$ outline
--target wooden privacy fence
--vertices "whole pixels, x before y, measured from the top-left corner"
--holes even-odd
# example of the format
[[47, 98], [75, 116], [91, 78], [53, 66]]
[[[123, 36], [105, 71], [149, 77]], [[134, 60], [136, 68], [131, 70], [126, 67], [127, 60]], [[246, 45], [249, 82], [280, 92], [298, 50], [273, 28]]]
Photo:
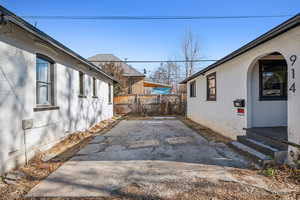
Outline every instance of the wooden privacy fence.
[[182, 95], [125, 95], [119, 96], [114, 97], [114, 111], [116, 114], [120, 114], [137, 113], [149, 115], [184, 115], [186, 106], [186, 96]]

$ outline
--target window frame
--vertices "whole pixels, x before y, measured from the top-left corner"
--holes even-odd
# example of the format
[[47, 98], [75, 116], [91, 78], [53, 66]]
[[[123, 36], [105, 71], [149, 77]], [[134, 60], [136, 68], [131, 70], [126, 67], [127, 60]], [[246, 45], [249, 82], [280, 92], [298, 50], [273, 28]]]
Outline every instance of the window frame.
[[130, 78], [128, 78], [128, 95], [131, 95], [132, 93], [133, 80]]
[[97, 88], [98, 90], [97, 84], [97, 80], [94, 76], [92, 81], [93, 91], [93, 98], [98, 98], [98, 97]]
[[192, 82], [191, 80], [189, 89], [190, 95], [189, 94], [190, 98], [192, 98], [196, 97], [196, 80], [193, 81]]
[[[287, 68], [287, 64], [285, 60], [259, 60], [259, 101], [285, 101], [287, 100], [288, 92], [288, 88], [287, 83], [288, 79]], [[263, 93], [263, 65], [267, 62], [271, 63], [280, 62], [285, 65], [286, 72], [285, 77], [285, 84], [286, 84], [283, 89], [283, 95], [279, 96], [264, 96]]]
[[[207, 90], [207, 101], [216, 101], [217, 99], [217, 77], [216, 72], [212, 72], [214, 73], [211, 73], [206, 76]], [[209, 86], [209, 82], [211, 79], [209, 78], [214, 77], [215, 87], [214, 86], [215, 92], [215, 93], [214, 97], [211, 96], [210, 91], [211, 88]]]
[[85, 73], [84, 73], [80, 71], [79, 72], [79, 98], [85, 98], [87, 97], [85, 93]]
[[[37, 53], [36, 56], [36, 106], [37, 108], [41, 108], [54, 107], [56, 103], [55, 100], [55, 71], [54, 64], [55, 66], [55, 61], [49, 57], [45, 55]], [[49, 76], [50, 80], [50, 82], [43, 82], [39, 80], [39, 76], [38, 63], [37, 64], [38, 60], [39, 59], [43, 60], [49, 63], [48, 69], [47, 72], [47, 76]], [[50, 90], [48, 89], [49, 90], [47, 96], [48, 94], [47, 98], [50, 99], [49, 102], [50, 100], [49, 104], [43, 104], [38, 102], [40, 92], [39, 88], [39, 84], [41, 84], [41, 83], [45, 84], [49, 87], [50, 84]]]
[[108, 83], [108, 104], [112, 104], [112, 84], [110, 83]]

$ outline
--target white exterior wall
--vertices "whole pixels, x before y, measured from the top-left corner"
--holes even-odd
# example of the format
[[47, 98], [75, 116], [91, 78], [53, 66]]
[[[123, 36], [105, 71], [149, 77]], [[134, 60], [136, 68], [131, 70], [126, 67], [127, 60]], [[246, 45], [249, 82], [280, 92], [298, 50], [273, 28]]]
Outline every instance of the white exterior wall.
[[216, 72], [217, 94], [217, 101], [207, 101], [206, 98], [206, 76], [200, 76], [196, 78], [196, 97], [192, 98], [189, 97], [189, 87], [188, 89], [187, 112], [187, 116], [193, 120], [227, 136], [234, 138], [236, 135], [243, 134], [243, 132], [245, 117], [239, 116], [236, 115], [236, 110], [233, 106], [233, 100], [243, 98], [246, 96], [246, 91], [244, 90], [245, 84], [236, 84], [243, 82], [244, 78], [241, 76], [236, 76], [233, 78], [234, 74], [238, 75], [244, 73], [244, 69], [241, 67], [234, 67], [239, 64], [231, 62], [225, 67], [219, 67], [214, 70], [210, 71], [205, 75]]
[[[28, 159], [32, 157], [36, 151], [44, 150], [50, 147], [72, 132], [87, 129], [96, 123], [109, 118], [113, 117], [113, 105], [108, 103], [108, 83], [112, 81], [99, 74], [93, 74], [87, 70], [86, 66], [69, 56], [57, 50], [53, 49], [39, 41], [31, 35], [14, 26], [8, 26], [0, 29], [0, 114], [0, 174], [17, 166], [24, 163], [25, 159], [25, 146]], [[51, 58], [55, 61], [56, 75], [56, 83], [55, 87], [56, 105], [60, 107], [58, 110], [51, 110], [34, 112], [33, 108], [36, 108], [36, 53], [41, 53]], [[87, 98], [79, 98], [79, 69], [90, 73], [85, 76], [86, 81], [85, 87]], [[96, 76], [98, 85], [98, 98], [92, 98], [92, 76]], [[22, 120], [33, 119], [33, 128], [25, 131], [22, 128]]]
[[[196, 80], [196, 97], [192, 98], [189, 97], [189, 87], [188, 89], [187, 110], [187, 116], [193, 120], [227, 136], [236, 139], [236, 136], [245, 134], [244, 128], [251, 127], [255, 124], [263, 125], [263, 121], [257, 118], [257, 116], [266, 117], [271, 117], [273, 109], [278, 106], [275, 102], [271, 103], [267, 113], [264, 105], [260, 105], [265, 109], [256, 109], [254, 116], [252, 111], [251, 84], [251, 73], [253, 68], [258, 59], [273, 52], [279, 52], [284, 56], [288, 64], [288, 88], [294, 82], [296, 82], [296, 93], [288, 92], [287, 119], [289, 141], [300, 145], [300, 56], [300, 27], [296, 27], [283, 34], [276, 37], [221, 65], [209, 71], [203, 76], [201, 75], [188, 82], [188, 87], [190, 82]], [[206, 75], [216, 71], [217, 79], [217, 101], [206, 101]], [[246, 111], [245, 116], [241, 116], [237, 115], [237, 109], [233, 107], [233, 100], [242, 98], [246, 100]], [[298, 58], [294, 65], [292, 66], [289, 57], [295, 54]], [[293, 66], [295, 70], [295, 81], [291, 77], [291, 70]], [[282, 114], [284, 111], [284, 106], [280, 107]], [[298, 152], [294, 147], [289, 149]], [[276, 102], [282, 106], [281, 102]], [[252, 120], [255, 115], [256, 119]], [[284, 118], [286, 116], [280, 116]]]

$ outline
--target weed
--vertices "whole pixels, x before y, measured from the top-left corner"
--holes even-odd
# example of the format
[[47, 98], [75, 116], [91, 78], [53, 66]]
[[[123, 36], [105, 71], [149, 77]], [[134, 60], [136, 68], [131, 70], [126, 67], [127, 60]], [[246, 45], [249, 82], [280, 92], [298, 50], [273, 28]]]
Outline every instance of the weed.
[[262, 174], [266, 176], [271, 177], [275, 176], [275, 169], [270, 167], [268, 168], [267, 168], [263, 170], [262, 169]]

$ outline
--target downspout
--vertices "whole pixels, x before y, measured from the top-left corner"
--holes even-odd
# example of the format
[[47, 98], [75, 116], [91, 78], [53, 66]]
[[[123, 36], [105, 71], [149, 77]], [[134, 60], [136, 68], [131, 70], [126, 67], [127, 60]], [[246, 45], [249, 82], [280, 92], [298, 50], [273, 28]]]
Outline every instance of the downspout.
[[26, 139], [26, 131], [27, 130], [23, 129], [23, 133], [24, 143], [24, 149], [25, 163], [27, 166], [28, 162], [27, 150]]

